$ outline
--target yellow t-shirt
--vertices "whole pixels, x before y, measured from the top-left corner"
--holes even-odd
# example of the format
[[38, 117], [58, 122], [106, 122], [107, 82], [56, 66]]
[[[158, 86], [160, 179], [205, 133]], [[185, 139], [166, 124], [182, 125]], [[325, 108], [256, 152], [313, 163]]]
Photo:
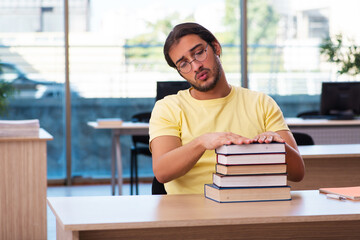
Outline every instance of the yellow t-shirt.
[[[265, 94], [249, 90], [244, 88], [232, 86], [230, 94], [223, 98], [207, 100], [198, 100], [193, 98], [190, 94], [189, 89], [180, 91], [175, 95], [170, 95], [159, 101], [155, 104], [150, 121], [150, 143], [155, 137], [166, 135], [176, 136], [180, 138], [184, 146], [195, 138], [203, 134], [211, 132], [232, 132], [248, 138], [252, 138], [262, 132], [269, 131], [289, 130], [284, 120], [282, 112], [276, 103], [272, 98]], [[212, 175], [215, 171], [216, 156], [214, 150], [207, 150], [191, 170], [183, 176], [164, 184], [168, 194], [199, 194], [204, 192], [204, 184], [212, 184]], [[174, 161], [181, 161], [181, 159], [174, 159]]]

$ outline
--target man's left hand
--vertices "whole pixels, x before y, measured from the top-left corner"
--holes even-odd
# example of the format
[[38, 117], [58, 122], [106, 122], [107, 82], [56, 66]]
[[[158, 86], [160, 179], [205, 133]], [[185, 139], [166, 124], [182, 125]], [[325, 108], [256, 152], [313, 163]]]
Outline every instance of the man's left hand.
[[279, 142], [285, 142], [283, 138], [278, 134], [274, 132], [268, 131], [269, 132], [265, 132], [258, 135], [253, 138], [254, 142], [262, 143]]

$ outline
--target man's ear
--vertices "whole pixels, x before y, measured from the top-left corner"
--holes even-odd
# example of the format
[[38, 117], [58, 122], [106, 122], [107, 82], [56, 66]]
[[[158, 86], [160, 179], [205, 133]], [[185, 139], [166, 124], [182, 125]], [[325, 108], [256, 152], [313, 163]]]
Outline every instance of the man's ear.
[[217, 56], [220, 56], [221, 54], [221, 46], [219, 42], [215, 40], [212, 42], [213, 48], [214, 46], [214, 51]]

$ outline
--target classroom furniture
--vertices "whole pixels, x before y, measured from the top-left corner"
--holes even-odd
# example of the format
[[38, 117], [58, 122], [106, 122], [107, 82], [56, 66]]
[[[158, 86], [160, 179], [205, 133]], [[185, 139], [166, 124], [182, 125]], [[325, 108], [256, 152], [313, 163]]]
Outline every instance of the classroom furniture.
[[164, 184], [159, 182], [156, 177], [154, 177], [152, 183], [152, 194], [155, 195], [161, 195], [165, 194], [166, 195], [167, 193], [165, 189], [165, 188]]
[[348, 120], [338, 120], [316, 119], [287, 118], [286, 117], [286, 121], [289, 127], [292, 132], [300, 132], [308, 134], [312, 137], [316, 145], [325, 144], [360, 144], [360, 119]]
[[151, 195], [129, 196], [67, 197], [48, 197], [48, 203], [56, 218], [57, 239], [104, 239], [170, 239], [174, 240], [179, 239], [266, 239], [270, 236], [275, 239], [360, 239], [360, 201], [330, 199], [316, 190], [312, 191], [291, 191], [292, 201], [284, 201], [253, 202], [233, 203], [218, 203], [205, 198], [203, 194], [195, 195]]
[[297, 132], [292, 132], [293, 135], [296, 142], [298, 146], [309, 145], [314, 145], [314, 142], [311, 136], [305, 133]]
[[[150, 157], [152, 157], [152, 155], [149, 148], [149, 134], [145, 134], [147, 135], [133, 135], [132, 137], [132, 141], [133, 143], [131, 147], [130, 159], [130, 194], [133, 195], [133, 185], [135, 185], [135, 192], [137, 196], [139, 192], [138, 187], [139, 189], [138, 182], [138, 155], [144, 155]], [[151, 116], [151, 112], [141, 112], [143, 113], [138, 113], [132, 116], [132, 120], [130, 121], [139, 123], [140, 122], [145, 123], [149, 123], [150, 118]]]
[[[160, 100], [167, 96], [172, 94], [176, 94], [181, 90], [189, 89], [191, 86], [189, 82], [182, 80], [184, 81], [158, 81], [157, 84], [157, 88], [156, 101]], [[152, 182], [152, 194], [156, 195], [159, 194], [167, 194], [163, 183], [161, 183], [157, 180], [155, 176], [154, 175]]]
[[307, 111], [299, 113], [295, 116], [298, 118], [305, 117], [309, 116], [312, 117], [318, 116], [321, 117], [319, 116], [320, 114], [320, 112], [318, 111], [313, 110], [315, 111]]
[[189, 88], [191, 87], [189, 83], [187, 81], [183, 80], [184, 81], [158, 81], [157, 83], [156, 92], [156, 96], [155, 100], [157, 101], [163, 98], [168, 95], [175, 94], [180, 90], [184, 90]]
[[288, 182], [292, 190], [302, 190], [317, 189], [321, 187], [337, 187], [356, 186], [360, 185], [360, 144], [338, 144], [334, 145], [323, 145], [301, 146], [298, 147], [305, 163], [305, 178], [300, 182]]
[[13, 240], [23, 239], [32, 240], [47, 239], [47, 207], [46, 202], [47, 180], [47, 155], [46, 146], [48, 141], [54, 139], [51, 135], [41, 128], [38, 137], [4, 137], [0, 138], [0, 239]]
[[112, 176], [111, 182], [112, 190], [112, 195], [115, 195], [115, 169], [117, 169], [118, 176], [117, 178], [119, 195], [123, 194], [122, 193], [122, 185], [123, 181], [122, 174], [122, 164], [121, 147], [120, 136], [125, 135], [144, 135], [148, 134], [149, 123], [143, 123], [123, 122], [122, 124], [111, 126], [100, 126], [95, 122], [88, 122], [88, 125], [96, 129], [106, 129], [111, 130], [112, 134], [112, 154], [111, 152], [112, 158], [111, 170]]

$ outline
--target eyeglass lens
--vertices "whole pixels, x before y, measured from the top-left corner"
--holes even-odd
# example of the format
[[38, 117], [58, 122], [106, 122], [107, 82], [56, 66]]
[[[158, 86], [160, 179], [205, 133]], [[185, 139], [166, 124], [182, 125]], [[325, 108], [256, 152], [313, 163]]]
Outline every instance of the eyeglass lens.
[[191, 63], [195, 61], [202, 62], [206, 60], [207, 56], [207, 51], [208, 43], [205, 48], [206, 49], [201, 50], [194, 54], [194, 58], [191, 62], [187, 61], [182, 62], [179, 66], [179, 71], [183, 73], [187, 73], [191, 71], [192, 68]]

